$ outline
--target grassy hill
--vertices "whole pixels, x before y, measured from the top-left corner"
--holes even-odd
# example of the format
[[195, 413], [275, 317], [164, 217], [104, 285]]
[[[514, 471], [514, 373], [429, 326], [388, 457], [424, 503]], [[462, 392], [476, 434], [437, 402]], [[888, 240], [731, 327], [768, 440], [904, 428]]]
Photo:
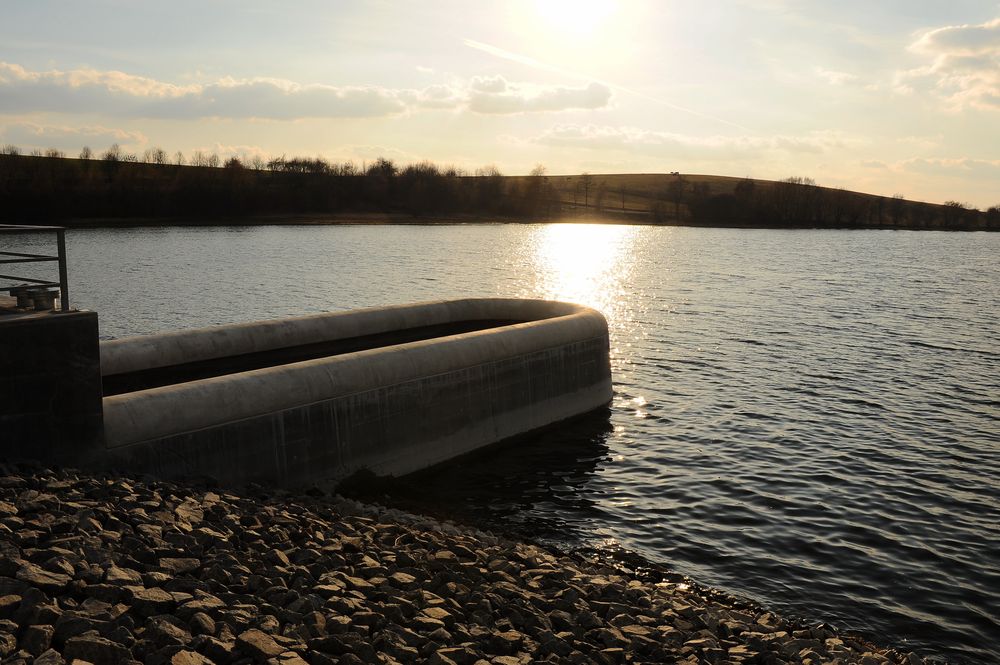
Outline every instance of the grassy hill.
[[[1000, 205], [982, 212], [955, 203], [935, 204], [819, 186], [809, 179], [791, 178], [781, 181], [758, 180], [714, 175], [673, 173], [669, 174], [621, 174], [563, 175], [547, 177], [564, 215], [596, 215], [662, 224], [721, 226], [898, 228], [968, 230], [1000, 230]], [[527, 182], [530, 177], [512, 177], [514, 181]]]
[[374, 216], [417, 221], [571, 220], [583, 217], [593, 221], [688, 225], [801, 228], [884, 228], [971, 230], [1000, 230], [1000, 205], [983, 212], [954, 204], [939, 205], [822, 187], [805, 178], [771, 181], [693, 174], [668, 174], [504, 176], [493, 168], [470, 175], [424, 163], [401, 168], [386, 160], [378, 160], [362, 170], [351, 164], [332, 164], [320, 159], [283, 159], [247, 166], [236, 160], [195, 165], [138, 162], [134, 157], [113, 155], [98, 159], [73, 159], [0, 153], [0, 221], [79, 224], [150, 223], [201, 223], [227, 221], [273, 223], [310, 216], [317, 222], [349, 221]]

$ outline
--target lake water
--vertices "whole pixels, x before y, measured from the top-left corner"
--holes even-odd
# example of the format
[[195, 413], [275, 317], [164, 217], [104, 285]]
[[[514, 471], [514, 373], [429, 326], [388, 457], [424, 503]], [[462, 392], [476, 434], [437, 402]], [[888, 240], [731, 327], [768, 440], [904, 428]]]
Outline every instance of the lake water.
[[389, 492], [466, 520], [570, 546], [620, 546], [694, 578], [791, 614], [821, 620], [902, 647], [960, 662], [1000, 662], [1000, 234], [881, 231], [793, 231], [561, 225], [348, 226], [78, 230], [67, 237], [74, 305], [98, 311], [104, 338], [349, 308], [464, 296], [525, 296], [574, 300], [603, 310], [610, 323], [615, 394], [610, 414], [559, 429], [518, 447], [498, 450], [418, 477]]

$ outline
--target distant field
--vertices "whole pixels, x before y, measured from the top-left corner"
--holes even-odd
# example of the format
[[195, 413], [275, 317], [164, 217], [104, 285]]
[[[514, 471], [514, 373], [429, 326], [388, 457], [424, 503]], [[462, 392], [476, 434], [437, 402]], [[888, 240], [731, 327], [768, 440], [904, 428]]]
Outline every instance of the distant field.
[[934, 204], [823, 187], [803, 177], [772, 181], [703, 174], [595, 174], [532, 176], [504, 176], [496, 170], [471, 175], [425, 163], [400, 167], [383, 159], [362, 170], [352, 163], [337, 164], [318, 159], [279, 159], [245, 165], [237, 159], [190, 165], [138, 161], [133, 155], [106, 155], [98, 159], [69, 159], [57, 156], [24, 156], [9, 151], [0, 153], [0, 219], [18, 222], [65, 221], [71, 224], [140, 223], [194, 223], [221, 219], [276, 223], [278, 219], [345, 220], [561, 220], [589, 217], [592, 221], [713, 226], [808, 228], [891, 228], [969, 230], [1000, 230], [1000, 205], [981, 212], [956, 203]]
[[[674, 217], [675, 208], [679, 208], [681, 219], [689, 218], [688, 207], [684, 201], [697, 186], [705, 195], [732, 194], [743, 178], [695, 174], [600, 174], [590, 175], [589, 193], [585, 193], [584, 175], [562, 175], [546, 176], [547, 181], [551, 184], [560, 203], [565, 207], [631, 214], [649, 214], [659, 205], [670, 219]], [[679, 206], [673, 202], [679, 177], [682, 184], [681, 201]], [[528, 177], [512, 176], [509, 180], [527, 182]], [[753, 181], [764, 186], [769, 185], [771, 181]]]
[[[718, 225], [730, 222], [746, 225], [847, 226], [911, 228], [1000, 229], [1000, 207], [982, 213], [951, 204], [935, 204], [819, 186], [808, 179], [795, 182], [762, 180], [716, 175], [670, 173], [666, 174], [606, 174], [545, 176], [554, 197], [560, 202], [563, 214], [599, 214], [665, 223]], [[528, 177], [508, 177], [522, 187], [527, 185]], [[755, 208], [755, 215], [733, 215], [734, 208], [746, 213]]]

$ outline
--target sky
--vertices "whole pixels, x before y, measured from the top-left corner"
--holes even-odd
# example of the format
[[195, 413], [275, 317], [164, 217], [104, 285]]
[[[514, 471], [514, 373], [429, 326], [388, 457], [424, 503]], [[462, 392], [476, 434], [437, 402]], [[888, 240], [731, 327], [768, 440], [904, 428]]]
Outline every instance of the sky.
[[550, 174], [683, 172], [764, 178], [810, 177], [822, 185], [933, 202], [955, 200], [982, 208], [1000, 204], [1000, 3], [996, 0], [555, 0], [459, 1], [321, 0], [0, 0], [0, 143], [30, 150], [56, 148], [73, 157], [86, 145], [98, 153], [114, 143], [137, 155], [154, 147], [189, 156], [197, 151], [246, 157], [309, 156], [361, 164], [382, 156], [403, 165], [425, 160], [470, 171], [492, 164], [508, 175], [525, 174], [541, 163]]

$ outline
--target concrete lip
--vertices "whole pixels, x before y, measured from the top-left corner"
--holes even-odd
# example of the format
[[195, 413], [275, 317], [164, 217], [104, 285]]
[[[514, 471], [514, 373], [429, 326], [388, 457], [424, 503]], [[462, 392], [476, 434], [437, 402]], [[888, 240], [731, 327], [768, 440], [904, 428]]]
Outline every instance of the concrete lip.
[[[283, 484], [335, 481], [365, 468], [379, 475], [401, 475], [608, 405], [612, 395], [607, 322], [598, 311], [571, 303], [518, 299], [462, 299], [322, 314], [101, 342], [101, 366], [106, 386], [112, 381], [127, 388], [103, 399], [104, 435], [102, 455], [105, 461], [163, 476], [210, 475], [224, 482], [268, 481]], [[127, 390], [130, 381], [141, 389]]]

